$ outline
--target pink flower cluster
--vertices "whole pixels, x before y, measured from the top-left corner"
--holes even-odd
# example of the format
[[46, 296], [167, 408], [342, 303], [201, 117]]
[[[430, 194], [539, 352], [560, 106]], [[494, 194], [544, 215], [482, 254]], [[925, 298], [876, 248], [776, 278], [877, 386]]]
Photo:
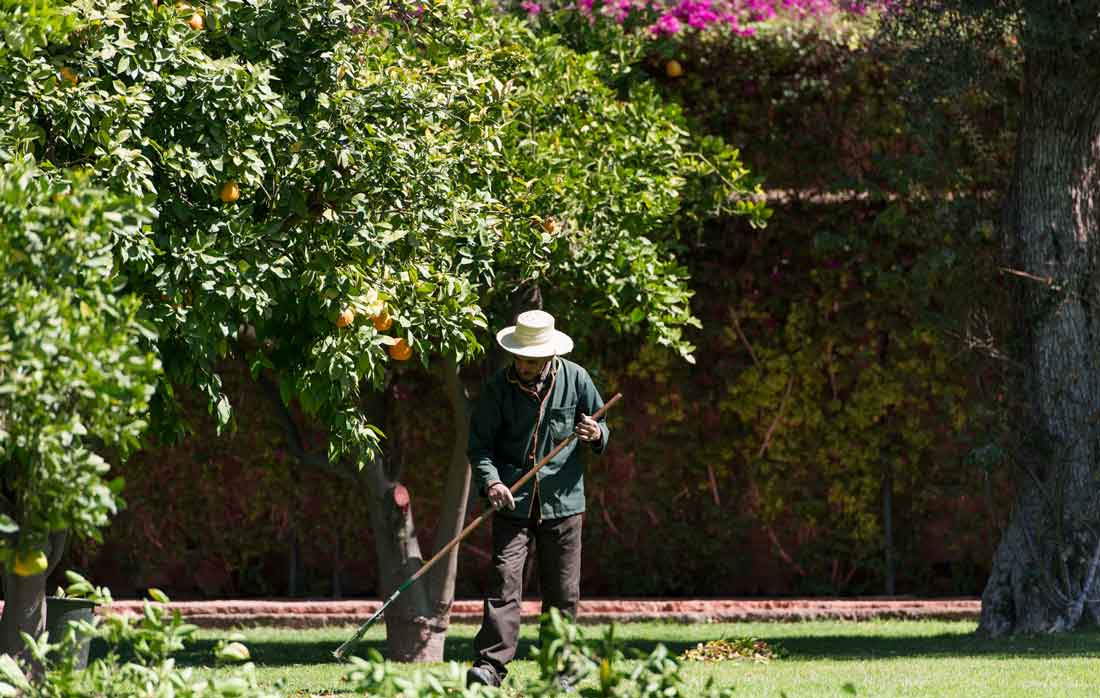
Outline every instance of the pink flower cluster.
[[[649, 32], [655, 36], [671, 36], [680, 32], [685, 25], [698, 31], [719, 23], [727, 24], [734, 32], [744, 35], [752, 35], [754, 28], [741, 24], [747, 15], [750, 20], [756, 19], [755, 13], [737, 12], [733, 4], [714, 0], [681, 0], [665, 7], [655, 23], [649, 26]], [[758, 4], [761, 0], [749, 0], [749, 3]]]
[[[879, 0], [568, 0], [557, 9], [573, 9], [593, 22], [598, 17], [604, 17], [621, 24], [630, 21], [645, 28], [654, 38], [671, 37], [688, 30], [702, 30], [715, 25], [725, 25], [738, 34], [748, 36], [755, 32], [753, 24], [771, 19], [781, 13], [801, 18], [826, 15], [837, 12], [863, 14], [871, 4]], [[553, 8], [556, 3], [552, 0], [522, 0], [520, 6], [531, 16], [537, 15], [545, 8]]]

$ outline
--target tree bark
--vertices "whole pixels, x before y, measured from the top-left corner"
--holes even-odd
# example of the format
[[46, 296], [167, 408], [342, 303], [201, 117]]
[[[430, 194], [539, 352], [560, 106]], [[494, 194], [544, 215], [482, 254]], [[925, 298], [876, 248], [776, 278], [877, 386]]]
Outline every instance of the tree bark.
[[[441, 364], [441, 372], [451, 407], [453, 426], [453, 440], [440, 516], [432, 546], [433, 551], [440, 550], [461, 532], [466, 516], [468, 499], [470, 492], [471, 472], [466, 453], [469, 433], [470, 401], [461, 377], [458, 363], [452, 358], [448, 358]], [[458, 562], [458, 547], [455, 547], [427, 576], [426, 581], [444, 627], [449, 625], [450, 611], [453, 601]]]
[[[455, 548], [423, 577], [411, 586], [389, 606], [384, 616], [387, 630], [387, 657], [395, 661], [442, 662], [446, 634], [449, 624], [457, 571], [458, 549]], [[364, 471], [372, 499], [371, 518], [378, 554], [383, 596], [387, 596], [402, 583], [420, 569], [426, 558], [421, 553], [408, 494], [399, 483], [399, 473], [387, 468], [380, 457], [365, 464]], [[454, 429], [440, 517], [432, 549], [439, 550], [460, 532], [465, 518], [470, 481], [470, 470], [466, 456], [468, 429], [469, 402], [455, 359], [445, 359], [440, 368], [452, 409]]]
[[1052, 632], [1076, 628], [1091, 600], [1100, 597], [1096, 575], [1100, 538], [1100, 502], [1097, 497], [1098, 417], [1100, 413], [1100, 307], [1097, 283], [1098, 184], [1097, 165], [1100, 148], [1100, 89], [1095, 68], [1056, 48], [1026, 48], [1025, 95], [1018, 138], [1014, 179], [1005, 207], [1006, 249], [1012, 280], [1017, 284], [1017, 314], [1023, 367], [1019, 384], [1022, 407], [1014, 416], [1018, 443], [1013, 457], [1022, 471], [1013, 515], [995, 554], [991, 574], [983, 594], [979, 632], [993, 636], [1015, 633]]
[[64, 552], [68, 532], [60, 531], [49, 535], [46, 552], [48, 559], [47, 569], [41, 574], [25, 577], [14, 574], [6, 565], [3, 572], [4, 596], [3, 614], [0, 618], [0, 653], [27, 657], [21, 634], [25, 633], [36, 638], [46, 631], [46, 581], [59, 562]]
[[[416, 572], [424, 562], [417, 537], [411, 503], [402, 485], [387, 474], [381, 458], [373, 458], [364, 467], [371, 499], [370, 516], [379, 563], [380, 581], [385, 597]], [[425, 584], [421, 581], [409, 587], [389, 606], [384, 615], [387, 632], [387, 658], [401, 662], [442, 661], [446, 625], [439, 623]]]

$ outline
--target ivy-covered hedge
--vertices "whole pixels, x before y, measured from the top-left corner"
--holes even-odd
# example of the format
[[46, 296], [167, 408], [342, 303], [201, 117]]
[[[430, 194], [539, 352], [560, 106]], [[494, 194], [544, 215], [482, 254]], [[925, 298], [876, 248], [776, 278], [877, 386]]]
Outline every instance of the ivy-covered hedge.
[[[705, 324], [697, 339], [700, 366], [689, 370], [657, 354], [644, 355], [631, 366], [629, 395], [648, 388], [655, 404], [629, 443], [645, 445], [622, 457], [612, 483], [642, 478], [633, 496], [601, 516], [608, 593], [630, 586], [638, 593], [879, 593], [885, 588], [884, 507], [888, 491], [898, 591], [908, 593], [974, 593], [979, 592], [1008, 502], [1006, 474], [990, 461], [1001, 425], [995, 349], [1005, 333], [994, 219], [1010, 161], [1013, 127], [1002, 118], [1016, 81], [1006, 72], [1002, 94], [972, 92], [959, 101], [937, 102], [904, 93], [901, 57], [889, 46], [870, 47], [873, 24], [858, 22], [810, 27], [779, 23], [761, 27], [754, 37], [701, 34], [652, 56], [648, 68], [699, 127], [741, 145], [746, 163], [765, 177], [775, 211], [765, 231], [718, 220], [687, 250], [698, 293], [693, 309]], [[669, 77], [667, 60], [678, 60], [684, 75]]]
[[[1004, 94], [977, 94], [949, 103], [903, 101], [895, 55], [886, 47], [869, 48], [867, 25], [808, 28], [776, 22], [748, 36], [705, 34], [655, 45], [643, 65], [700, 129], [726, 137], [765, 180], [775, 214], [763, 231], [733, 219], [713, 221], [682, 244], [680, 258], [692, 271], [696, 293], [692, 309], [705, 325], [695, 335], [697, 365], [654, 347], [638, 347], [600, 336], [578, 336], [575, 358], [591, 368], [605, 394], [622, 391], [626, 399], [612, 419], [613, 449], [591, 465], [583, 590], [586, 595], [687, 595], [880, 593], [884, 588], [884, 503], [889, 499], [898, 594], [978, 593], [1007, 507], [1007, 478], [994, 459], [1000, 415], [995, 347], [1004, 321], [993, 220], [1010, 158], [1013, 125], [1000, 118], [1016, 80], [1006, 74]], [[80, 563], [122, 595], [153, 584], [183, 595], [278, 595], [287, 593], [292, 547], [304, 572], [297, 593], [379, 594], [364, 491], [335, 476], [291, 466], [278, 407], [242, 374], [237, 384], [239, 432], [217, 441], [195, 404], [196, 433], [181, 447], [142, 452], [123, 468], [130, 507], [112, 524], [103, 547], [77, 550]], [[429, 544], [449, 440], [446, 401], [433, 378], [409, 367], [387, 396], [392, 456], [404, 459], [424, 545]], [[480, 595], [488, 567], [487, 530], [463, 545], [458, 595]], [[684, 75], [670, 78], [669, 59], [678, 60]], [[547, 294], [548, 310], [571, 301]], [[466, 376], [474, 388], [481, 377], [473, 367]]]

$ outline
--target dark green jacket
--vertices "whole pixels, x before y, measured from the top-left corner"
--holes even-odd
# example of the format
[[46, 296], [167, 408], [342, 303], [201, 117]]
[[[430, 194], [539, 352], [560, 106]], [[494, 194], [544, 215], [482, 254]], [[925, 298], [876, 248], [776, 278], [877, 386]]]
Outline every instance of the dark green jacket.
[[[534, 395], [523, 390], [517, 383], [511, 365], [497, 372], [483, 386], [472, 417], [468, 449], [475, 484], [482, 496], [493, 483], [501, 482], [510, 487], [572, 432], [582, 413], [590, 416], [604, 404], [587, 371], [574, 363], [556, 356], [551, 363], [552, 384], [541, 405]], [[502, 510], [503, 515], [524, 519], [532, 515], [533, 495], [537, 486], [541, 519], [555, 519], [583, 512], [585, 508], [582, 450], [585, 445], [598, 454], [605, 449], [610, 434], [605, 420], [600, 419], [602, 438], [590, 444], [574, 440], [539, 471], [537, 475], [515, 494], [516, 509], [512, 511]]]

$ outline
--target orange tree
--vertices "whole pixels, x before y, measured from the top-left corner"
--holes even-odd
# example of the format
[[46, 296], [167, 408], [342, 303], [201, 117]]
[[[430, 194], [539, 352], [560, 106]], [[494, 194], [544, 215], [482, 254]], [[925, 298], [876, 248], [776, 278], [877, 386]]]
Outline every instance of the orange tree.
[[[686, 275], [673, 256], [678, 214], [728, 208], [762, 221], [764, 215], [735, 152], [714, 139], [693, 139], [676, 109], [666, 106], [647, 83], [617, 79], [615, 89], [605, 83], [599, 55], [576, 53], [554, 37], [538, 36], [521, 22], [467, 2], [407, 6], [378, 2], [223, 0], [192, 5], [76, 0], [63, 11], [70, 28], [6, 59], [0, 82], [0, 152], [39, 159], [46, 179], [75, 168], [97, 188], [141, 200], [156, 215], [139, 236], [116, 236], [112, 262], [115, 295], [137, 294], [156, 335], [147, 343], [164, 365], [150, 420], [159, 435], [183, 435], [172, 386], [197, 387], [223, 428], [232, 423], [232, 407], [216, 369], [227, 358], [243, 359], [286, 405], [296, 403], [328, 428], [327, 454], [297, 453], [302, 466], [315, 465], [356, 478], [370, 500], [384, 583], [393, 584], [420, 562], [411, 515], [392, 466], [381, 455], [375, 396], [391, 377], [393, 363], [414, 357], [439, 369], [450, 387], [458, 427], [438, 537], [445, 541], [463, 520], [468, 474], [461, 448], [465, 405], [457, 368], [481, 352], [488, 320], [510, 289], [545, 281], [625, 331], [643, 333], [691, 358], [681, 328], [692, 323]], [[388, 612], [390, 654], [397, 659], [439, 658], [453, 586], [453, 562]], [[16, 27], [30, 15], [16, 12], [4, 20]]]
[[82, 175], [51, 176], [25, 158], [0, 166], [0, 479], [0, 558], [4, 565], [5, 610], [0, 625], [0, 639], [6, 652], [21, 648], [20, 630], [36, 635], [44, 629], [44, 594], [47, 575], [60, 558], [67, 533], [93, 538], [117, 508], [121, 480], [107, 480], [108, 464], [100, 453], [123, 452], [135, 446], [145, 425], [143, 416], [155, 385], [159, 362], [146, 346], [151, 329], [137, 321], [140, 299], [130, 293], [115, 293], [119, 279], [112, 260], [113, 247], [138, 236], [151, 216], [139, 200], [94, 189]]
[[[31, 157], [0, 150], [0, 561], [3, 565], [5, 611], [0, 622], [0, 650], [19, 651], [21, 630], [36, 635], [45, 627], [44, 594], [47, 575], [59, 561], [68, 533], [93, 538], [119, 506], [120, 480], [108, 480], [104, 453], [124, 453], [135, 446], [145, 426], [143, 416], [155, 385], [159, 362], [147, 346], [153, 330], [137, 320], [141, 300], [132, 293], [118, 291], [120, 280], [113, 261], [114, 249], [129, 248], [141, 238], [152, 214], [140, 198], [96, 188], [87, 174], [42, 168]], [[43, 4], [28, 7], [4, 2], [0, 6], [0, 66], [7, 67], [33, 55], [50, 41], [65, 36], [71, 25], [63, 14]]]

